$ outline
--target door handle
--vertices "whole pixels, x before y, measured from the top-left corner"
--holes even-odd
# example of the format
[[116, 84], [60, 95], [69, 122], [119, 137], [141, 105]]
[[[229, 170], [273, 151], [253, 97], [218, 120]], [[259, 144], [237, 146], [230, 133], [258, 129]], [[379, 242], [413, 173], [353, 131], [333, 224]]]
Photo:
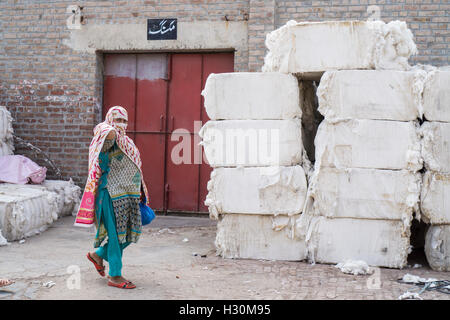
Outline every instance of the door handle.
[[163, 129], [163, 122], [164, 116], [162, 113], [160, 116], [160, 127], [159, 131], [161, 132]]
[[164, 209], [167, 210], [168, 210], [169, 196], [169, 183], [166, 183], [165, 186], [164, 190], [165, 194], [165, 202]]
[[174, 116], [171, 116], [171, 132], [175, 131], [174, 130]]

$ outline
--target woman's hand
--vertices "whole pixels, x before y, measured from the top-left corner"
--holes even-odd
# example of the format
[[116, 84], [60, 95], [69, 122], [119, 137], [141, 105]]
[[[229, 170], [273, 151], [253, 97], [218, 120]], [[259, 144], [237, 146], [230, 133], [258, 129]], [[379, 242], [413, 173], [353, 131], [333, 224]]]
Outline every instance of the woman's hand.
[[106, 137], [106, 139], [110, 140], [115, 138], [115, 130], [111, 130]]

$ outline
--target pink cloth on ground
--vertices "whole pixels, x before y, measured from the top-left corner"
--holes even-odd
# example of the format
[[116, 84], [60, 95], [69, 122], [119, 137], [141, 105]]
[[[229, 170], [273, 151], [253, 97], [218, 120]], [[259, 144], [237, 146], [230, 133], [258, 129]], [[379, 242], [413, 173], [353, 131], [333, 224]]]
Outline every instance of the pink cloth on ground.
[[24, 184], [28, 183], [28, 178], [34, 183], [40, 184], [45, 180], [47, 168], [41, 167], [27, 157], [19, 155], [8, 155], [4, 156], [0, 156], [0, 181], [5, 182], [19, 184]]

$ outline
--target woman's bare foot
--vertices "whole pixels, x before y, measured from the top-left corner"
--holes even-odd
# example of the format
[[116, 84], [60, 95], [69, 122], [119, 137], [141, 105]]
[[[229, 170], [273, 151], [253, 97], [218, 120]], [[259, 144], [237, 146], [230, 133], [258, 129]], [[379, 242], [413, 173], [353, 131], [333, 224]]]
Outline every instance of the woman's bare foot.
[[7, 279], [0, 279], [0, 287], [3, 287], [8, 286], [14, 283], [14, 281]]

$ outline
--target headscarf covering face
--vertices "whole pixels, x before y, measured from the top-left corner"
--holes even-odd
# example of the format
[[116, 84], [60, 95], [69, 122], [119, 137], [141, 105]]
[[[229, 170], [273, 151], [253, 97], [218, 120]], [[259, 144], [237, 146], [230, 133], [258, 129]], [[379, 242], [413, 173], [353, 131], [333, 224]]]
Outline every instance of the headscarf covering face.
[[106, 115], [105, 120], [106, 123], [116, 129], [119, 133], [119, 134], [126, 135], [127, 123], [119, 123], [113, 120], [121, 119], [125, 119], [128, 123], [128, 115], [126, 109], [120, 106], [114, 106], [109, 109]]

